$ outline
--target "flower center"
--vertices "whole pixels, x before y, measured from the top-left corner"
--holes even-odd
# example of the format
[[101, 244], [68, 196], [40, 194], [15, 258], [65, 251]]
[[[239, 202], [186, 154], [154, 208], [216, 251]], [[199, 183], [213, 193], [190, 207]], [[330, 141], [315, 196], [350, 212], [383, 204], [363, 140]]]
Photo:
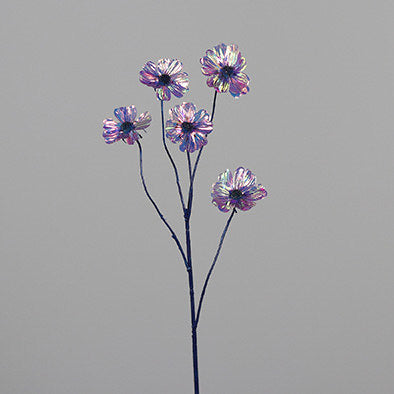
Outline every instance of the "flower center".
[[171, 81], [171, 77], [167, 74], [164, 74], [160, 75], [158, 79], [160, 84], [163, 86], [167, 86], [170, 82]]
[[182, 127], [182, 131], [186, 133], [190, 133], [193, 129], [194, 128], [193, 123], [187, 122], [183, 122], [181, 126]]
[[120, 127], [120, 131], [126, 136], [134, 129], [134, 127], [133, 123], [127, 121], [123, 123], [122, 123]]
[[234, 73], [234, 68], [226, 65], [227, 66], [222, 67], [220, 71], [221, 76], [225, 78], [230, 78]]
[[243, 194], [240, 190], [236, 189], [232, 190], [231, 189], [229, 196], [231, 199], [238, 200], [243, 196]]

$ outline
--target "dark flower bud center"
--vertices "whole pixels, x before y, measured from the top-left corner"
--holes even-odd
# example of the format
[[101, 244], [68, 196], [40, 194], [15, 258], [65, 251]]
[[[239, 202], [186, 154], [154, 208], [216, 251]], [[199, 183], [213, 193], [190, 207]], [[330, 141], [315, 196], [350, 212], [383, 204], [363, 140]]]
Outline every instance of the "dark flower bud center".
[[183, 122], [181, 126], [182, 126], [182, 131], [186, 133], [188, 133], [192, 131], [194, 127], [193, 124], [194, 123], [187, 122]]
[[223, 67], [222, 67], [220, 72], [223, 77], [227, 78], [231, 77], [234, 73], [234, 68], [230, 66], [225, 66]]
[[123, 123], [122, 123], [120, 127], [120, 131], [125, 135], [128, 135], [133, 129], [134, 128], [133, 123], [127, 121]]
[[163, 86], [167, 86], [170, 82], [171, 81], [171, 77], [167, 74], [163, 74], [161, 75], [160, 75], [158, 79], [159, 79], [159, 83]]
[[238, 200], [243, 196], [243, 194], [240, 190], [236, 189], [230, 191], [230, 195], [229, 195], [231, 199]]

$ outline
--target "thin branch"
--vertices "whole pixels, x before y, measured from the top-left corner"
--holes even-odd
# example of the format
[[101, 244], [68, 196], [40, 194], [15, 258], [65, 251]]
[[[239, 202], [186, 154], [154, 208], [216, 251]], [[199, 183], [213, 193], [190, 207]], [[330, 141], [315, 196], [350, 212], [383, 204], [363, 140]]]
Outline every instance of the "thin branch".
[[199, 320], [202, 304], [208, 283], [216, 262], [221, 250], [224, 239], [232, 219], [235, 213], [237, 212], [235, 208], [234, 208], [224, 228], [222, 235], [220, 239], [219, 245], [212, 264], [206, 278], [202, 291], [199, 302], [196, 319], [196, 324], [197, 326]]
[[[203, 150], [204, 146], [202, 146], [199, 151], [198, 155], [195, 162], [193, 171], [192, 176], [192, 182], [194, 182], [194, 180], [198, 164]], [[214, 118], [215, 111], [216, 105], [217, 96], [218, 92], [215, 90], [214, 96], [213, 103], [210, 120], [212, 122]]]
[[184, 213], [185, 211], [185, 205], [182, 190], [180, 185], [178, 171], [175, 163], [171, 155], [166, 143], [165, 134], [164, 119], [164, 115], [163, 100], [161, 100], [161, 110], [162, 130], [162, 139], [164, 148], [171, 163], [173, 167], [175, 175], [177, 187], [183, 211]]
[[140, 158], [139, 162], [140, 166], [140, 175], [144, 190], [148, 198], [154, 207], [157, 213], [170, 232], [182, 256], [184, 262], [187, 270], [188, 266], [187, 259], [178, 238], [173, 230], [166, 220], [153, 199], [149, 193], [146, 185], [143, 173], [142, 147], [139, 141], [137, 139], [137, 143], [139, 148], [139, 154]]

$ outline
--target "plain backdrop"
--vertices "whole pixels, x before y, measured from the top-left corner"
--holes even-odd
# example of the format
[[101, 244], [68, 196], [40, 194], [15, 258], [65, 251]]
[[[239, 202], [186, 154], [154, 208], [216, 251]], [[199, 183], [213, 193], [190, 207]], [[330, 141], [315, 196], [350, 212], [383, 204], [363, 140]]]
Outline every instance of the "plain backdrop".
[[[146, 178], [150, 191], [181, 238], [183, 225], [172, 170], [160, 143], [160, 106], [152, 89], [139, 83], [138, 74], [145, 62], [166, 57], [181, 59], [190, 78], [190, 92], [165, 104], [166, 110], [184, 100], [211, 111], [213, 90], [207, 87], [198, 62], [206, 50], [222, 42], [238, 44], [248, 63], [251, 92], [237, 100], [225, 93], [218, 96], [215, 126], [201, 160], [196, 182], [192, 229], [196, 289], [199, 293], [227, 217], [211, 204], [210, 189], [220, 172], [242, 166], [252, 169], [269, 194], [250, 212], [239, 212], [232, 223], [206, 297], [199, 328], [201, 394], [390, 394], [394, 392], [394, 355], [393, 172], [394, 2], [380, 1], [175, 1], [37, 1], [3, 1], [1, 7], [1, 148], [0, 394], [180, 394], [193, 393], [187, 276], [174, 243], [143, 193], [138, 173], [138, 147], [123, 144], [105, 145], [102, 136], [102, 122], [117, 107], [135, 104], [139, 112], [150, 111], [154, 120], [143, 140]], [[170, 148], [185, 180], [186, 157], [170, 142]]]

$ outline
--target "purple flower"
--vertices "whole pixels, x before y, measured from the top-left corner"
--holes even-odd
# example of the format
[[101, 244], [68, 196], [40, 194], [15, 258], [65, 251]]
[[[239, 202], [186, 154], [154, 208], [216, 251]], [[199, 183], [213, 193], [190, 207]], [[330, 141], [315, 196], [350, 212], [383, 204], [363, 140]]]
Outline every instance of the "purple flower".
[[206, 51], [206, 55], [199, 60], [202, 65], [201, 71], [204, 75], [208, 76], [207, 83], [208, 87], [214, 87], [217, 92], [221, 93], [229, 91], [231, 95], [237, 98], [242, 94], [246, 94], [249, 90], [249, 77], [243, 72], [246, 67], [246, 61], [239, 51], [238, 46], [234, 44], [230, 45], [226, 45], [222, 43], [222, 44], [215, 46], [213, 50], [210, 49]]
[[137, 130], [144, 130], [149, 126], [152, 119], [148, 111], [141, 114], [136, 119], [137, 113], [136, 107], [132, 105], [128, 107], [122, 107], [114, 109], [114, 114], [119, 122], [117, 122], [110, 118], [105, 119], [103, 122], [104, 133], [102, 134], [106, 143], [109, 144], [113, 143], [121, 139], [131, 145], [141, 137]]
[[220, 211], [227, 212], [232, 208], [237, 208], [241, 210], [246, 211], [253, 207], [257, 201], [267, 196], [267, 192], [262, 185], [256, 183], [256, 177], [251, 171], [240, 166], [234, 173], [234, 176], [228, 169], [218, 177], [218, 181], [212, 185], [212, 191], [211, 195], [213, 204], [218, 207]]
[[157, 64], [157, 65], [151, 61], [148, 61], [140, 72], [140, 81], [144, 84], [153, 87], [159, 100], [168, 101], [171, 97], [171, 93], [178, 98], [182, 97], [188, 89], [189, 80], [188, 79], [188, 74], [183, 71], [183, 65], [179, 60], [173, 59], [160, 59]]
[[174, 143], [180, 142], [180, 150], [184, 152], [185, 150], [191, 153], [207, 144], [207, 134], [211, 133], [213, 126], [209, 119], [209, 115], [203, 108], [196, 112], [196, 106], [192, 103], [184, 103], [182, 105], [178, 105], [169, 110], [170, 119], [166, 123], [166, 136]]

